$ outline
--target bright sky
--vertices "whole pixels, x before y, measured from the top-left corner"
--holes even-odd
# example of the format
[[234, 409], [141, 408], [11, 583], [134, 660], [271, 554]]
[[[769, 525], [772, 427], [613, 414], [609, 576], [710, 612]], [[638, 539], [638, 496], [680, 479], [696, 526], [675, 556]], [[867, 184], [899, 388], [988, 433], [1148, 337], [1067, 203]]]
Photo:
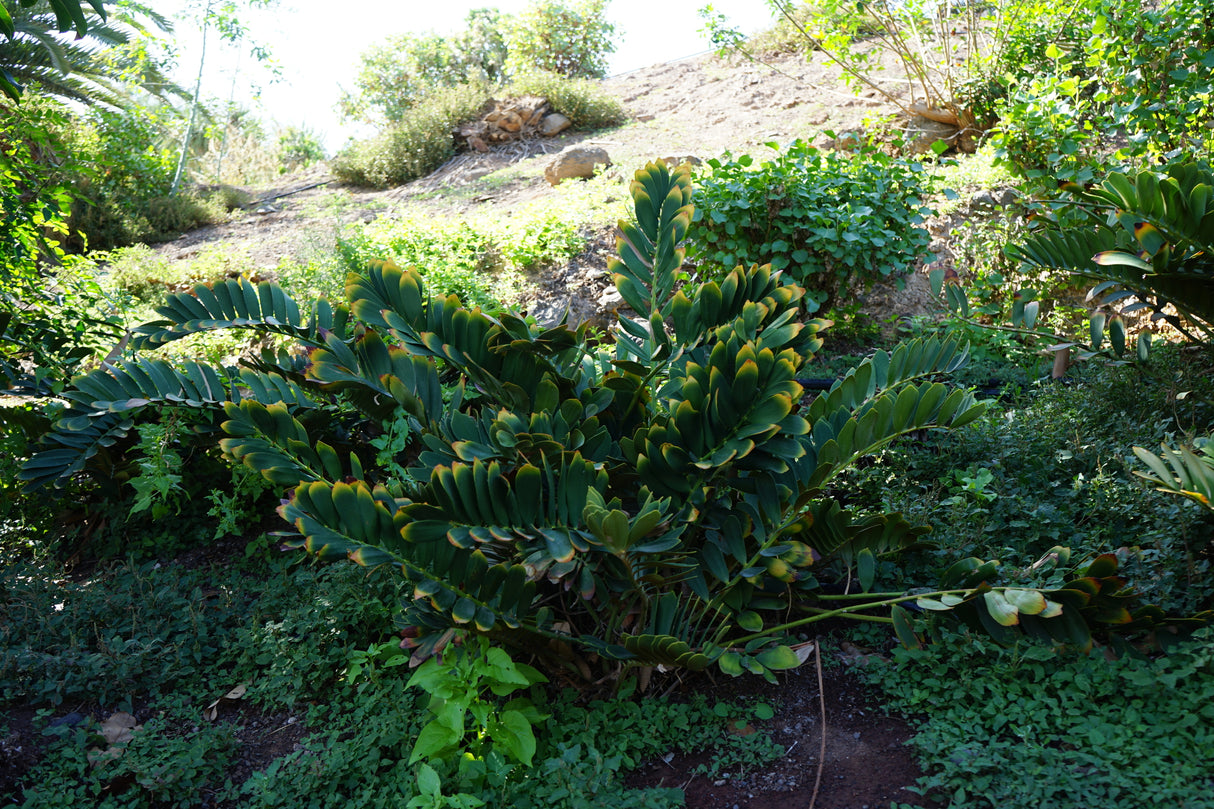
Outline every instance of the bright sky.
[[[208, 45], [208, 68], [203, 87], [203, 95], [226, 99], [232, 91], [235, 73], [235, 99], [248, 103], [249, 87], [254, 83], [262, 84], [262, 117], [280, 125], [305, 125], [322, 134], [332, 152], [358, 131], [340, 126], [335, 108], [341, 87], [353, 89], [359, 54], [369, 46], [395, 33], [434, 31], [441, 34], [458, 32], [469, 10], [492, 6], [507, 14], [525, 9], [528, 0], [348, 0], [345, 4], [324, 0], [281, 0], [278, 8], [269, 12], [248, 13], [245, 17], [252, 39], [268, 47], [282, 70], [282, 81], [269, 85], [269, 75], [246, 54], [238, 58], [234, 48], [217, 47], [213, 38]], [[608, 13], [621, 35], [610, 61], [612, 75], [700, 53], [711, 47], [701, 32], [702, 22], [696, 11], [709, 0], [609, 0]], [[714, 0], [714, 8], [747, 33], [771, 26], [772, 16], [764, 0]], [[179, 52], [178, 82], [191, 88], [198, 67], [198, 25], [182, 20], [177, 23], [176, 38]], [[156, 7], [169, 15], [186, 4], [182, 0], [171, 0]]]

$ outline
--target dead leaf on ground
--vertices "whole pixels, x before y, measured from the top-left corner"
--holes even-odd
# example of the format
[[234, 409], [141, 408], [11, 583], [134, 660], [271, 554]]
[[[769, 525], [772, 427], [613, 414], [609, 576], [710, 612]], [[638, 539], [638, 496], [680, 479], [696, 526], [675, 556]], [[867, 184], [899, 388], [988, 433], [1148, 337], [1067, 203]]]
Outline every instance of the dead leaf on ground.
[[805, 663], [814, 652], [816, 647], [816, 641], [807, 641], [802, 643], [793, 645], [790, 648], [794, 653], [798, 661], [798, 665]]
[[210, 704], [204, 711], [204, 718], [210, 721], [216, 721], [218, 714], [218, 709], [221, 704], [226, 701], [235, 701], [243, 698], [247, 690], [247, 684], [242, 683], [234, 687], [221, 697]]
[[123, 744], [131, 740], [134, 733], [142, 729], [133, 715], [125, 712], [119, 712], [112, 715], [103, 722], [100, 727], [100, 732], [110, 746]]
[[133, 715], [125, 712], [119, 712], [112, 715], [101, 723], [99, 730], [107, 745], [106, 749], [94, 748], [89, 750], [87, 756], [90, 767], [96, 767], [106, 762], [115, 760], [123, 754], [125, 746], [137, 733], [143, 730]]
[[887, 657], [873, 651], [861, 648], [849, 642], [840, 643], [840, 651], [838, 656], [842, 659], [845, 664], [852, 665], [863, 665], [872, 662], [889, 662]]

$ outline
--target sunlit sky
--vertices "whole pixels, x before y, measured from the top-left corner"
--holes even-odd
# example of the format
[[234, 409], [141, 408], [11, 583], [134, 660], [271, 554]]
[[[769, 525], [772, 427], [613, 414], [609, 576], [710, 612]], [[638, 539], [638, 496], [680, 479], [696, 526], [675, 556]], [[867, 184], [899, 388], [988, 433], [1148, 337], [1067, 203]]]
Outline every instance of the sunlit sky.
[[[237, 102], [252, 106], [251, 87], [260, 84], [260, 116], [270, 124], [307, 126], [322, 135], [331, 152], [360, 131], [341, 125], [335, 109], [341, 88], [353, 89], [361, 51], [393, 34], [433, 31], [442, 34], [458, 33], [469, 10], [492, 6], [507, 14], [525, 9], [528, 0], [349, 0], [343, 3], [326, 0], [282, 0], [274, 9], [243, 14], [251, 40], [268, 47], [282, 72], [277, 82], [245, 52], [209, 39], [203, 96], [226, 100], [233, 94]], [[700, 53], [710, 48], [697, 11], [709, 0], [609, 0], [608, 15], [620, 32], [616, 51], [610, 58], [611, 75]], [[179, 16], [174, 37], [179, 48], [177, 81], [191, 89], [198, 66], [200, 36], [197, 21]], [[764, 0], [716, 0], [712, 5], [746, 33], [770, 26], [772, 15]], [[185, 0], [169, 0], [154, 7], [169, 15], [188, 14]]]

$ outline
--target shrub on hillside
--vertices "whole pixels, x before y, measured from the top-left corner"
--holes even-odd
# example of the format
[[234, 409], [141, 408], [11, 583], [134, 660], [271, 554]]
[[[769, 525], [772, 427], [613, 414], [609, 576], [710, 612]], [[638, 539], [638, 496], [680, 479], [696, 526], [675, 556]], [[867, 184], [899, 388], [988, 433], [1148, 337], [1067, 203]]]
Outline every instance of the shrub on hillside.
[[755, 165], [750, 155], [710, 160], [697, 178], [696, 207], [697, 234], [688, 254], [699, 261], [724, 268], [769, 263], [807, 288], [826, 312], [851, 288], [890, 278], [899, 280], [926, 251], [931, 236], [920, 225], [925, 210], [919, 206], [925, 180], [922, 166], [868, 149], [856, 153], [823, 151], [797, 140], [775, 159]]
[[[402, 184], [432, 172], [455, 153], [454, 131], [459, 124], [477, 118], [489, 98], [487, 86], [463, 84], [435, 91], [403, 120], [370, 139], [356, 143], [335, 157], [331, 164], [335, 176], [343, 182], [363, 187], [386, 188]], [[553, 109], [566, 115], [578, 129], [596, 129], [620, 124], [625, 119], [621, 104], [592, 81], [569, 79], [554, 73], [537, 71], [520, 76], [505, 92], [506, 96], [537, 95], [548, 99]]]
[[306, 168], [315, 163], [325, 160], [327, 156], [320, 134], [308, 126], [288, 126], [277, 133], [276, 153], [280, 173], [289, 173], [300, 168]]
[[600, 84], [592, 80], [569, 78], [550, 71], [534, 70], [519, 75], [512, 81], [509, 91], [513, 96], [534, 95], [547, 99], [553, 109], [569, 118], [576, 129], [598, 129], [620, 125], [625, 119], [625, 112], [619, 100], [607, 93]]
[[120, 111], [95, 109], [75, 122], [65, 134], [64, 146], [73, 157], [63, 168], [74, 193], [70, 223], [75, 239], [68, 245], [75, 249], [110, 249], [137, 243], [169, 240], [192, 228], [219, 221], [225, 213], [220, 206], [190, 194], [171, 194], [175, 162], [175, 147], [164, 137], [174, 114], [170, 109], [134, 105]]
[[601, 78], [607, 74], [607, 55], [615, 50], [615, 27], [605, 16], [606, 0], [579, 0], [568, 4], [555, 0], [533, 0], [532, 4], [512, 21], [507, 36], [508, 54], [507, 73], [516, 74], [536, 69], [549, 71], [573, 78]]
[[331, 169], [341, 182], [363, 187], [386, 188], [399, 185], [430, 173], [454, 154], [453, 130], [458, 124], [476, 117], [487, 97], [483, 88], [469, 85], [461, 85], [434, 92], [405, 119], [372, 138], [356, 143], [335, 157]]

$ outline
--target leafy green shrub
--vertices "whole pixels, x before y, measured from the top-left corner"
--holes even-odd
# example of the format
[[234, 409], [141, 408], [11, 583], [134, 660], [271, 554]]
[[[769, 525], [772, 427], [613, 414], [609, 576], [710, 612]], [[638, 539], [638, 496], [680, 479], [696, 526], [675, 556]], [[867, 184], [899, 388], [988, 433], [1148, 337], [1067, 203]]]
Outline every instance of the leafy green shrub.
[[1095, 170], [1109, 160], [1120, 165], [1184, 153], [1207, 154], [1213, 142], [1207, 124], [1211, 111], [1210, 36], [1208, 22], [1214, 6], [1209, 0], [1194, 3], [1169, 0], [1150, 8], [1125, 0], [1083, 4], [1067, 10], [1065, 20], [1081, 27], [1072, 39], [1047, 40], [1044, 57], [1005, 73], [1006, 97], [995, 104], [1001, 121], [993, 136], [1001, 158], [1021, 174], [1047, 187], [1055, 180], [1089, 183]]
[[436, 292], [455, 295], [472, 305], [495, 308], [502, 302], [494, 287], [497, 257], [488, 236], [462, 221], [438, 221], [426, 214], [408, 211], [380, 217], [365, 225], [351, 229], [338, 239], [338, 251], [347, 272], [354, 272], [375, 260], [391, 260], [401, 266], [417, 268]]
[[1071, 656], [1044, 645], [1026, 644], [1010, 649], [997, 648], [980, 638], [957, 634], [923, 651], [895, 650], [895, 665], [869, 664], [865, 673], [882, 687], [892, 705], [913, 717], [920, 727], [911, 741], [929, 774], [919, 781], [923, 793], [959, 809], [986, 807], [1099, 805], [1119, 809], [1141, 807], [1144, 795], [1156, 806], [1178, 809], [1208, 809], [1214, 805], [1208, 762], [1214, 750], [1214, 633], [1208, 629], [1154, 661], [1130, 654], [1112, 662], [1101, 655]]
[[288, 173], [325, 160], [327, 155], [318, 133], [307, 126], [289, 126], [278, 131], [276, 139], [276, 150], [280, 173]]
[[121, 332], [110, 301], [95, 280], [91, 263], [65, 254], [72, 200], [69, 182], [57, 165], [65, 148], [64, 131], [70, 128], [70, 118], [55, 104], [28, 94], [20, 107], [0, 99], [0, 216], [5, 224], [0, 229], [0, 387], [25, 394], [53, 395], [96, 352], [118, 340]]
[[410, 756], [410, 764], [423, 759], [433, 761], [463, 759], [468, 755], [480, 760], [494, 754], [509, 763], [530, 767], [536, 751], [534, 727], [547, 719], [527, 696], [514, 697], [500, 708], [494, 705], [491, 696], [504, 697], [548, 680], [530, 665], [517, 663], [501, 648], [490, 647], [486, 638], [476, 635], [454, 649], [446, 650], [442, 657], [433, 657], [423, 662], [410, 677], [408, 685], [430, 694], [428, 708], [432, 717], [421, 730]]
[[1100, 160], [1101, 133], [1091, 119], [1089, 99], [1085, 93], [1092, 81], [1068, 75], [1061, 76], [1046, 74], [1026, 79], [1024, 84], [1013, 87], [997, 107], [1001, 122], [994, 132], [993, 139], [1000, 160], [1025, 178], [1038, 179], [1054, 177], [1070, 182], [1089, 183]]
[[188, 194], [170, 194], [176, 159], [172, 147], [163, 137], [174, 115], [170, 108], [156, 109], [135, 105], [121, 111], [95, 110], [75, 127], [67, 144], [73, 155], [74, 204], [71, 226], [82, 235], [83, 243], [92, 249], [109, 249], [142, 241], [161, 241], [176, 237], [186, 230], [221, 220], [226, 212], [210, 201]]
[[1210, 25], [1214, 9], [1212, 0], [1169, 0], [1148, 8], [1128, 0], [1122, 0], [1100, 8], [1085, 46], [1084, 67], [1095, 72], [1100, 82], [1095, 100], [1107, 111], [1102, 120], [1124, 129], [1129, 144], [1119, 147], [1116, 158], [1154, 158], [1187, 152], [1209, 155], [1214, 139], [1209, 123], [1214, 107], [1214, 60], [1210, 55], [1214, 47], [1214, 33]]
[[356, 143], [335, 157], [331, 165], [335, 176], [343, 182], [363, 187], [384, 188], [402, 184], [432, 172], [454, 154], [454, 129], [459, 123], [476, 118], [488, 96], [483, 89], [468, 84], [433, 92], [405, 118], [374, 137]]
[[619, 100], [604, 90], [601, 84], [594, 81], [567, 77], [555, 72], [540, 70], [532, 70], [513, 76], [509, 86], [509, 93], [514, 96], [535, 95], [547, 99], [553, 109], [569, 118], [575, 129], [591, 130], [617, 126], [623, 123], [626, 117], [624, 109]]
[[572, 78], [601, 78], [606, 75], [607, 55], [615, 50], [615, 26], [606, 19], [606, 0], [532, 0], [530, 5], [510, 21], [507, 37], [507, 73], [520, 74], [536, 69], [548, 71]]
[[931, 236], [920, 225], [927, 210], [920, 206], [926, 178], [922, 166], [866, 149], [857, 153], [825, 152], [798, 140], [773, 159], [756, 165], [749, 155], [710, 160], [697, 177], [696, 212], [697, 233], [688, 251], [692, 258], [718, 268], [770, 263], [810, 290], [827, 312], [852, 288], [891, 278], [899, 280], [926, 251]]

